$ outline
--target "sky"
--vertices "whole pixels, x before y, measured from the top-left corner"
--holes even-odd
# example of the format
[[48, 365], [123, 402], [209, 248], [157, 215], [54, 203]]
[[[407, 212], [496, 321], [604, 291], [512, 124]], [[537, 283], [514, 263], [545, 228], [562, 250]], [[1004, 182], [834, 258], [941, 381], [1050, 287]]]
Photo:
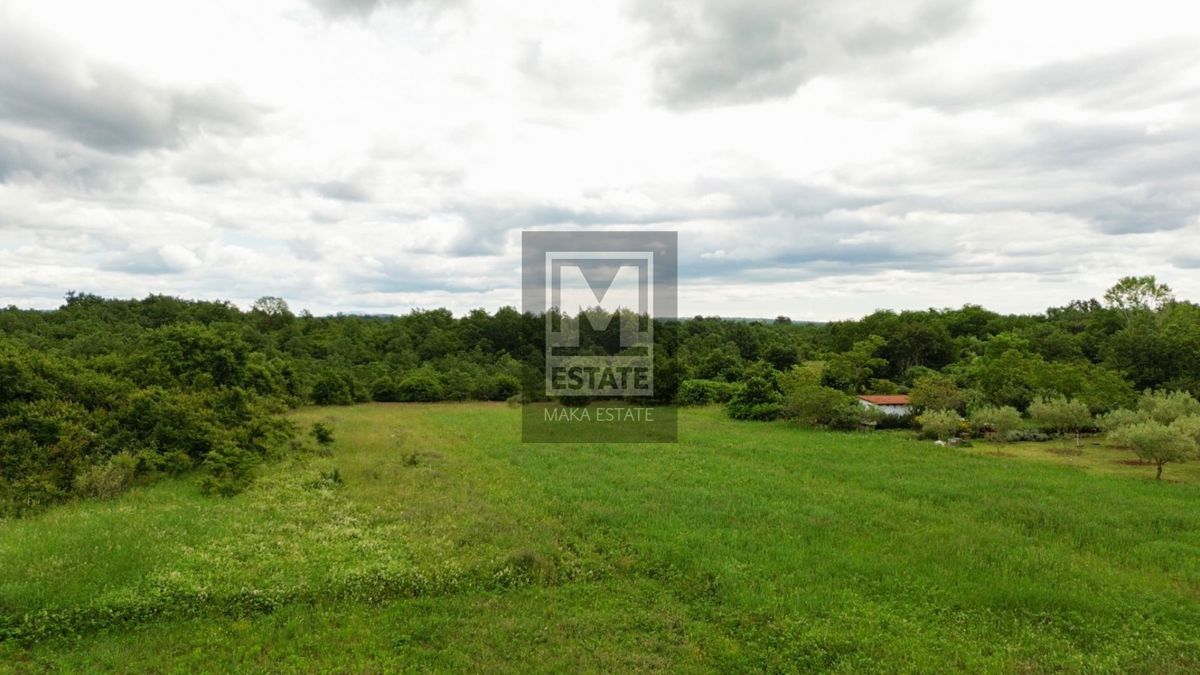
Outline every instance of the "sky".
[[283, 296], [295, 311], [405, 313], [414, 308], [489, 309], [520, 304], [520, 234], [524, 229], [679, 231], [679, 314], [830, 320], [860, 316], [880, 308], [918, 309], [975, 303], [1004, 312], [1033, 312], [1100, 294], [1123, 274], [1155, 274], [1184, 298], [1200, 300], [1200, 6], [1176, 0], [1114, 3], [1061, 0], [631, 0], [620, 2], [429, 0], [207, 0], [203, 2], [0, 0], [0, 305], [55, 308], [68, 290], [125, 298], [159, 293], [248, 304], [262, 295]]

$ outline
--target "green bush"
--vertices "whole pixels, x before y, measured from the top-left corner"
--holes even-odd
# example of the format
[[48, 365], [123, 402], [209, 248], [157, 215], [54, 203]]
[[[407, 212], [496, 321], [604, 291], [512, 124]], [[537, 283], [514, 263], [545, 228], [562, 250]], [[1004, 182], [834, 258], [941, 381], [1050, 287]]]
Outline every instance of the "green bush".
[[520, 392], [520, 381], [514, 376], [501, 374], [493, 378], [488, 393], [488, 399], [495, 401], [505, 401]]
[[219, 447], [208, 454], [203, 465], [206, 474], [201, 483], [201, 490], [206, 494], [214, 494], [227, 497], [235, 495], [245, 490], [253, 481], [253, 471], [259, 462], [259, 458], [250, 452], [231, 444]]
[[353, 384], [350, 378], [344, 374], [329, 372], [322, 375], [313, 386], [312, 395], [313, 402], [319, 405], [348, 405], [354, 403]]
[[920, 415], [917, 420], [925, 434], [932, 436], [939, 440], [944, 440], [956, 436], [960, 429], [961, 417], [953, 410], [933, 410]]
[[754, 420], [770, 420], [778, 418], [783, 414], [782, 396], [765, 377], [754, 376], [750, 378], [740, 387], [733, 394], [726, 405], [728, 413], [733, 419]]
[[371, 385], [371, 400], [379, 402], [396, 402], [401, 400], [400, 395], [400, 391], [396, 381], [390, 377], [384, 376], [374, 380]]
[[865, 409], [855, 400], [849, 402], [834, 409], [824, 423], [829, 429], [844, 431], [850, 431], [858, 429], [866, 419]]
[[1043, 442], [1051, 440], [1050, 436], [1034, 429], [1014, 429], [1006, 434], [1003, 439], [1009, 442]]
[[104, 462], [87, 467], [76, 476], [74, 482], [74, 492], [78, 495], [91, 498], [111, 498], [119, 494], [129, 487], [136, 473], [137, 459], [130, 453], [124, 452], [113, 456]]
[[682, 381], [675, 396], [678, 404], [688, 406], [696, 406], [728, 402], [736, 389], [736, 385], [723, 381], [696, 379]]
[[410, 402], [429, 402], [441, 400], [443, 396], [443, 391], [441, 383], [437, 377], [430, 372], [415, 371], [404, 377], [398, 385], [399, 401]]
[[324, 446], [331, 445], [334, 441], [334, 437], [332, 429], [327, 425], [321, 422], [314, 422], [311, 427], [310, 432], [318, 444]]
[[847, 408], [862, 408], [854, 397], [835, 389], [817, 384], [796, 383], [789, 387], [783, 401], [784, 416], [805, 425], [817, 425], [835, 427], [848, 419]]

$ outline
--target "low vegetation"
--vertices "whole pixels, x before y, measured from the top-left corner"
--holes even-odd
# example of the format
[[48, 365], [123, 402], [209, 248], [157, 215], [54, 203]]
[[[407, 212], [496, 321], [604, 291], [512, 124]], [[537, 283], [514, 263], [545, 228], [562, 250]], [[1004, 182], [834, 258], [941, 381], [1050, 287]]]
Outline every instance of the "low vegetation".
[[299, 430], [319, 423], [333, 432], [324, 452], [313, 445], [258, 468], [259, 478], [237, 496], [217, 499], [200, 494], [198, 473], [133, 487], [109, 499], [71, 502], [0, 526], [0, 672], [188, 671], [192, 672], [569, 671], [1096, 671], [1193, 672], [1200, 667], [1200, 565], [1200, 465], [1181, 465], [1169, 485], [1150, 480], [1154, 467], [1117, 462], [1127, 451], [1089, 442], [1083, 457], [1047, 453], [1058, 441], [948, 448], [917, 440], [909, 432], [837, 433], [778, 422], [735, 422], [718, 407], [683, 409], [678, 446], [607, 444], [521, 445], [519, 412], [500, 404], [466, 403], [307, 408], [288, 416]]

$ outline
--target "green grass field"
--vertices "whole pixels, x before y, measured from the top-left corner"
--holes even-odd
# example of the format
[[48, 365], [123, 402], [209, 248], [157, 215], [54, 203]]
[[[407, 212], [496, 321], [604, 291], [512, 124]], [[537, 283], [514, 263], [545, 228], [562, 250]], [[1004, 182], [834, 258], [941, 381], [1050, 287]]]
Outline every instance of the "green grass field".
[[[1121, 465], [1131, 454], [1087, 443], [1078, 457], [1048, 451], [1071, 443], [946, 449], [891, 433], [845, 434], [799, 430], [782, 423], [737, 423], [718, 410], [684, 410], [678, 445], [524, 445], [519, 442], [519, 412], [501, 405], [376, 405], [300, 410], [297, 421], [329, 421], [337, 437], [331, 456], [312, 456], [264, 466], [252, 489], [230, 500], [201, 496], [193, 479], [162, 482], [110, 501], [67, 504], [36, 517], [0, 523], [0, 670], [135, 671], [485, 670], [490, 671], [635, 670], [1046, 671], [1122, 670], [1194, 672], [1200, 668], [1200, 474], [1195, 466], [1168, 466], [1166, 482], [1153, 482], [1153, 467]], [[336, 467], [344, 484], [321, 478]]]

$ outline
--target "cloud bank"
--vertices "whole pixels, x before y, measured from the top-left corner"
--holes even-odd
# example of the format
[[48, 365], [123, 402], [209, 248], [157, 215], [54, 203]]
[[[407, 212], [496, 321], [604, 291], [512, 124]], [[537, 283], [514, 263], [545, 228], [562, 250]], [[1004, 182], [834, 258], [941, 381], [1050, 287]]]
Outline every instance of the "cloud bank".
[[973, 301], [1007, 311], [1031, 311], [1098, 293], [1120, 274], [1155, 272], [1188, 297], [1200, 297], [1200, 202], [1200, 15], [1180, 4], [1154, 1], [1123, 7], [1015, 1], [763, 2], [493, 3], [420, 0], [286, 0], [196, 3], [186, 13], [126, 0], [95, 8], [50, 0], [0, 4], [0, 304], [55, 307], [69, 289], [126, 297], [156, 292], [248, 302], [270, 293], [315, 311], [404, 312], [414, 307], [489, 308], [519, 303], [519, 231], [526, 229], [670, 229], [680, 231], [681, 313], [833, 319], [890, 307], [951, 306]]

